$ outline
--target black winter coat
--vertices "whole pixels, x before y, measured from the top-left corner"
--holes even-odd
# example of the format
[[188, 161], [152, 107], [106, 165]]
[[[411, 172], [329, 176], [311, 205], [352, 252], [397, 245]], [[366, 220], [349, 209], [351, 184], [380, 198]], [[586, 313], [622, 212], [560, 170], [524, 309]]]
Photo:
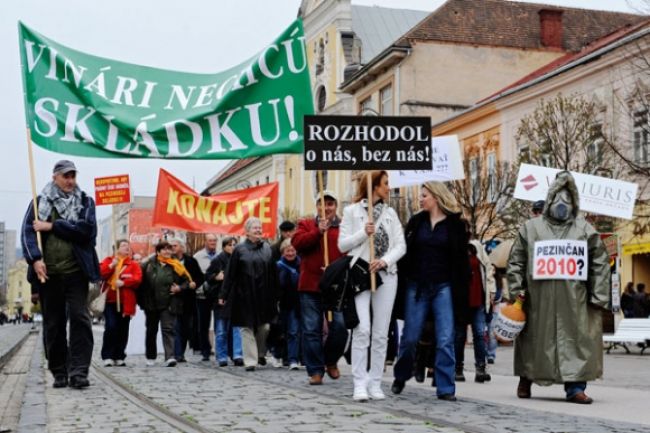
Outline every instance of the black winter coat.
[[[452, 295], [455, 320], [467, 322], [469, 318], [468, 296], [471, 271], [469, 262], [468, 251], [469, 239], [464, 221], [459, 214], [452, 214], [447, 216], [449, 227], [449, 243], [448, 248], [452, 269]], [[405, 230], [405, 238], [407, 246], [407, 251], [405, 255], [398, 263], [398, 292], [394, 309], [394, 318], [404, 319], [404, 300], [408, 281], [418, 281], [417, 271], [419, 258], [415, 256], [415, 238], [421, 224], [429, 218], [429, 212], [422, 211], [410, 217]]]
[[265, 242], [253, 243], [248, 240], [237, 245], [230, 258], [221, 291], [226, 304], [222, 313], [222, 318], [231, 318], [233, 326], [247, 327], [254, 328], [273, 321], [277, 315], [277, 305], [279, 297], [279, 285], [276, 264], [273, 260], [270, 246]]
[[219, 281], [215, 280], [215, 278], [222, 270], [225, 274], [231, 255], [222, 250], [211, 262], [205, 274], [207, 284], [209, 285], [208, 296], [207, 294], [206, 299], [215, 301], [218, 299], [225, 299], [225, 295], [221, 293], [221, 291], [223, 280]]

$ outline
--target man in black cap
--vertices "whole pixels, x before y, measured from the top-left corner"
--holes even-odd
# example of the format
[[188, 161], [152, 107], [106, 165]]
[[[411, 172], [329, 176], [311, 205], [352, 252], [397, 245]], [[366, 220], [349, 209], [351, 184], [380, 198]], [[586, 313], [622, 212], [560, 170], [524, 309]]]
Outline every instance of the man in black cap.
[[533, 203], [531, 210], [531, 217], [536, 217], [542, 214], [544, 209], [545, 204], [545, 200], [538, 200]]
[[281, 255], [280, 250], [280, 246], [285, 239], [290, 239], [296, 231], [296, 226], [294, 222], [288, 221], [284, 221], [279, 225], [280, 235], [280, 239], [271, 246], [273, 257], [274, 262], [280, 260]]
[[[28, 282], [38, 286], [43, 313], [44, 341], [48, 367], [54, 377], [54, 388], [68, 386], [80, 389], [90, 385], [87, 378], [93, 346], [92, 322], [86, 305], [89, 283], [99, 280], [98, 258], [94, 249], [97, 231], [94, 200], [81, 190], [76, 183], [76, 168], [73, 162], [63, 159], [54, 165], [52, 180], [44, 188], [38, 198], [37, 219], [34, 214], [33, 201], [29, 205], [21, 230], [21, 240], [24, 257], [30, 266], [28, 270]], [[70, 322], [70, 343], [68, 348], [66, 328], [68, 318]], [[37, 231], [42, 235], [42, 251], [37, 243]]]

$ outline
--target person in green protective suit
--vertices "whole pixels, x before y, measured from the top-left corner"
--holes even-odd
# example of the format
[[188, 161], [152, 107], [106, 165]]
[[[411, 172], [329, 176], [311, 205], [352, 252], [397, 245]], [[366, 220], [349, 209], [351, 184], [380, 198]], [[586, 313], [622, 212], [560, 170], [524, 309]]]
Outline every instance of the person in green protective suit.
[[[601, 313], [610, 306], [610, 274], [609, 257], [598, 233], [583, 217], [579, 216], [579, 199], [577, 187], [571, 174], [565, 171], [559, 173], [549, 190], [542, 216], [528, 220], [520, 229], [510, 254], [507, 272], [511, 302], [522, 292], [526, 295], [524, 309], [527, 319], [526, 327], [515, 340], [514, 372], [520, 379], [517, 394], [519, 398], [531, 398], [531, 383], [539, 385], [564, 384], [567, 402], [590, 404], [593, 400], [585, 394], [587, 382], [602, 376], [603, 358]], [[564, 277], [556, 274], [562, 253], [577, 254], [573, 257], [565, 255]], [[543, 250], [538, 242], [561, 241]], [[578, 247], [563, 249], [562, 245], [572, 244]], [[552, 256], [555, 260], [552, 267], [549, 260]]]

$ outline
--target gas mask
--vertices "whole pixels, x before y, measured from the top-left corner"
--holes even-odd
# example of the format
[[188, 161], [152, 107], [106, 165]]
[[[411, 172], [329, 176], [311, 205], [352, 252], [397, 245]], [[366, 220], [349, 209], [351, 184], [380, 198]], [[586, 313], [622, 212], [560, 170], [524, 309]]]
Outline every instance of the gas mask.
[[572, 216], [573, 210], [573, 203], [571, 195], [567, 189], [563, 189], [555, 195], [549, 207], [549, 212], [550, 216], [559, 221], [566, 221]]

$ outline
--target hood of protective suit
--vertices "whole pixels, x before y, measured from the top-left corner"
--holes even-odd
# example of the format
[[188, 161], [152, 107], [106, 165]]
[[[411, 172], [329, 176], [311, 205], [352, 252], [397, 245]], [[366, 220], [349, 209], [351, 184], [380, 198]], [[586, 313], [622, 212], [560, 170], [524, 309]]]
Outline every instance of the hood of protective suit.
[[544, 216], [552, 221], [563, 222], [566, 221], [559, 221], [552, 217], [550, 212], [550, 208], [554, 201], [556, 195], [563, 190], [567, 190], [572, 200], [573, 204], [570, 217], [567, 221], [575, 220], [579, 211], [579, 193], [573, 177], [568, 171], [563, 171], [558, 173], [556, 178], [549, 188], [543, 212]]

